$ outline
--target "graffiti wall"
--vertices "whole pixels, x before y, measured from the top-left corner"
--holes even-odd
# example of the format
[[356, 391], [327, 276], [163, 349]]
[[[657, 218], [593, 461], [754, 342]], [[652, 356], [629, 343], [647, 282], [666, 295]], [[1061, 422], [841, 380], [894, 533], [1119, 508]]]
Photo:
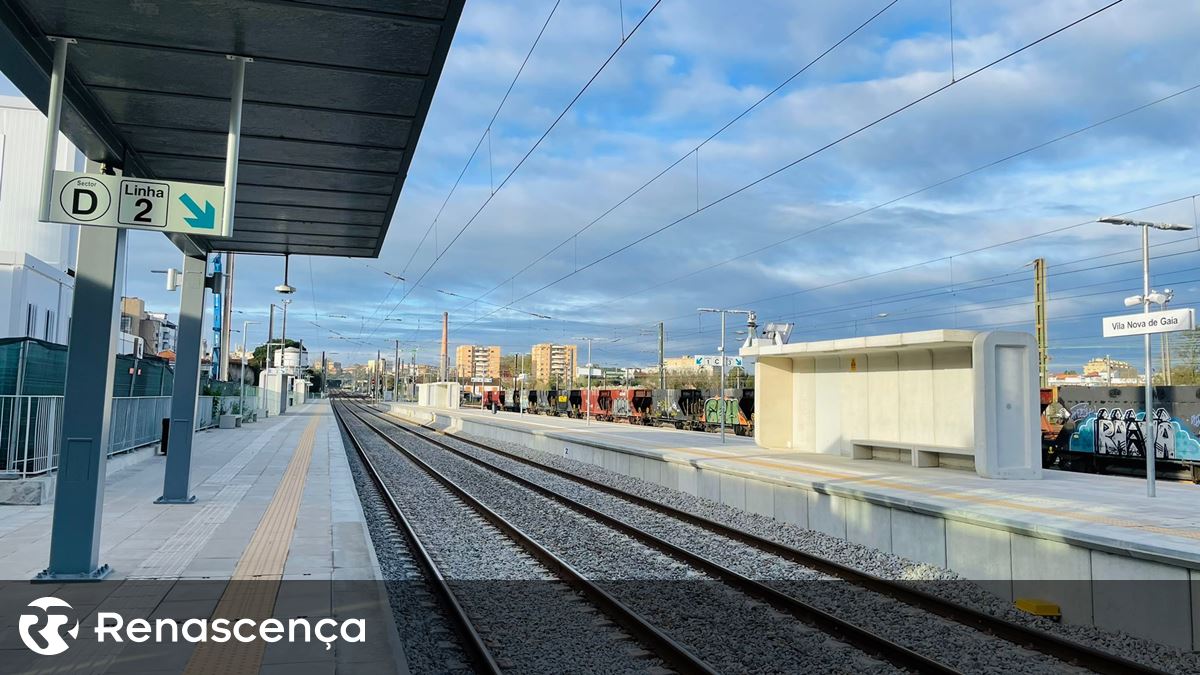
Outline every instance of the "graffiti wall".
[[[1145, 420], [1143, 389], [1136, 387], [1064, 387], [1059, 389], [1059, 398], [1070, 413], [1070, 422], [1073, 426], [1068, 447], [1069, 451], [1117, 457], [1144, 458], [1150, 432]], [[1153, 442], [1155, 456], [1160, 459], [1182, 461], [1200, 461], [1200, 428], [1200, 387], [1157, 387], [1155, 393], [1155, 428]]]

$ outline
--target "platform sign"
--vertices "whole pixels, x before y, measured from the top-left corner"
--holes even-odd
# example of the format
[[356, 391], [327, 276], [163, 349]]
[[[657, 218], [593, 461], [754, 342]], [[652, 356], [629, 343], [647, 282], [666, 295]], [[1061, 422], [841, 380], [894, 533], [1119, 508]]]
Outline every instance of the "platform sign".
[[1107, 338], [1191, 330], [1195, 328], [1195, 311], [1191, 308], [1179, 309], [1103, 318], [1103, 336]]
[[98, 174], [55, 171], [50, 207], [50, 221], [60, 223], [175, 232], [201, 236], [227, 237], [232, 235], [232, 224], [224, 224], [221, 211], [224, 197], [224, 186], [172, 181], [162, 181]]
[[[695, 365], [701, 367], [721, 367], [721, 356], [695, 356]], [[725, 357], [725, 365], [728, 367], [743, 367], [743, 362], [742, 357]]]

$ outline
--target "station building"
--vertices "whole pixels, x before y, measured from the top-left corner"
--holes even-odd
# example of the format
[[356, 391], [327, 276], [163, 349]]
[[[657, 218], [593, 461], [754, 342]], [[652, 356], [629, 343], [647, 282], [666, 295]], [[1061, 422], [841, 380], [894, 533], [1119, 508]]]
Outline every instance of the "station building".
[[[74, 288], [75, 261], [78, 248], [77, 226], [37, 222], [39, 192], [38, 173], [29, 168], [41, 166], [46, 117], [23, 97], [0, 97], [0, 337], [29, 337], [66, 345]], [[63, 138], [58, 145], [57, 168], [63, 170], [82, 170], [83, 156], [76, 147]]]

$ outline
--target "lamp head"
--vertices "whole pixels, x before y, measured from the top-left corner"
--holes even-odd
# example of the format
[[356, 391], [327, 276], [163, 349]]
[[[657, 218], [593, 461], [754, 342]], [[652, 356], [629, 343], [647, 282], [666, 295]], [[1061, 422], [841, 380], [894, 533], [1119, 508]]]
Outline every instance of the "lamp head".
[[1133, 295], [1125, 298], [1124, 303], [1126, 307], [1134, 307], [1143, 304], [1143, 297], [1140, 295]]
[[292, 286], [286, 283], [278, 285], [273, 289], [278, 293], [288, 295], [295, 293], [296, 289]]

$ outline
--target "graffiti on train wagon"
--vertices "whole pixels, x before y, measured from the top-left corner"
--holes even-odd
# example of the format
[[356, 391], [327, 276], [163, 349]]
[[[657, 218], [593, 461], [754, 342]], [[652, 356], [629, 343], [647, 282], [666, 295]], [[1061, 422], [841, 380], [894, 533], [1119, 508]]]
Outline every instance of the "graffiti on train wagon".
[[[1072, 419], [1077, 419], [1076, 428], [1070, 439], [1069, 451], [1121, 457], [1145, 457], [1146, 439], [1147, 431], [1143, 413], [1133, 409], [1111, 408], [1101, 408], [1093, 413], [1089, 412], [1080, 419], [1076, 417], [1078, 405], [1071, 409]], [[1200, 460], [1200, 443], [1180, 421], [1171, 417], [1165, 408], [1159, 408], [1155, 410], [1156, 430], [1154, 445], [1156, 457], [1162, 459], [1189, 460]]]

